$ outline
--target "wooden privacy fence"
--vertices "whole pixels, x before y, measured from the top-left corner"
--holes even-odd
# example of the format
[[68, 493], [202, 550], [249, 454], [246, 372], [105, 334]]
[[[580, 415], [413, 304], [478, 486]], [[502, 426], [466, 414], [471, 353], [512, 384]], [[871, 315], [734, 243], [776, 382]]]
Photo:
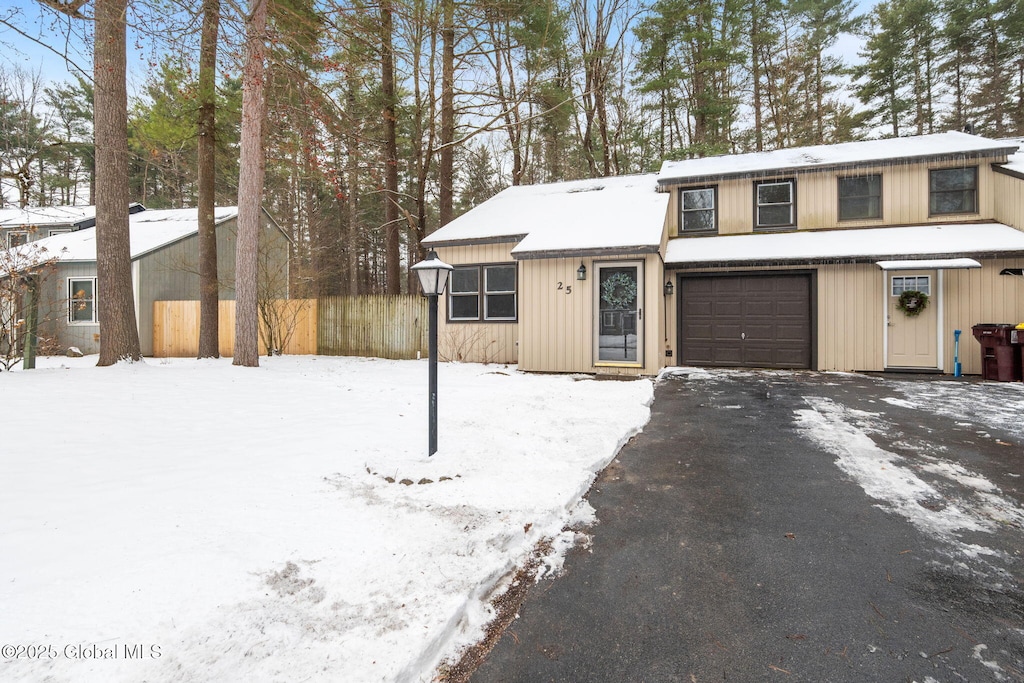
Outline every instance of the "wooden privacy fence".
[[[261, 312], [260, 321], [261, 331], [258, 351], [263, 355], [267, 354], [267, 319], [275, 326], [274, 339], [287, 341], [281, 351], [286, 354], [316, 354], [317, 324], [317, 300], [278, 300], [266, 303], [267, 308]], [[154, 306], [153, 343], [153, 355], [157, 357], [195, 357], [198, 353], [200, 306], [199, 301], [155, 301]], [[234, 356], [235, 300], [219, 301], [219, 352], [222, 357]]]
[[[427, 299], [413, 295], [393, 296], [373, 295], [353, 297], [328, 297], [317, 300], [281, 300], [272, 302], [268, 317], [275, 321], [276, 339], [288, 339], [281, 352], [288, 354], [350, 355], [397, 359], [413, 359], [427, 354]], [[158, 301], [154, 303], [153, 355], [159, 357], [194, 357], [198, 354], [199, 301]], [[224, 357], [233, 356], [235, 301], [221, 301], [219, 312], [219, 354]], [[266, 354], [265, 334], [261, 334], [260, 353]], [[261, 328], [266, 323], [261, 317]]]
[[398, 359], [413, 359], [427, 354], [428, 335], [427, 322], [427, 298], [415, 295], [387, 296], [383, 294], [351, 297], [326, 297], [318, 300], [318, 353], [325, 355], [348, 355]]

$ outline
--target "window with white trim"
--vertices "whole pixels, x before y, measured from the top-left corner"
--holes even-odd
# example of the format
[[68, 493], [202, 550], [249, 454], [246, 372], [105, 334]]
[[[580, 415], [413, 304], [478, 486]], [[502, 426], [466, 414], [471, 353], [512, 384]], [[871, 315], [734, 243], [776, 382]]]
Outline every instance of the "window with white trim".
[[894, 276], [891, 278], [892, 296], [900, 296], [906, 291], [919, 291], [927, 295], [931, 295], [930, 288], [931, 276]]
[[87, 277], [85, 278], [68, 278], [68, 318], [70, 324], [93, 324], [97, 322], [96, 291], [96, 277]]
[[8, 232], [6, 236], [7, 248], [12, 248], [26, 244], [29, 240], [29, 233], [26, 231], [12, 231], [14, 230]]
[[70, 233], [72, 229], [66, 228], [62, 229], [48, 229], [48, 236], [52, 237], [56, 235]]
[[716, 187], [695, 189], [686, 189], [680, 190], [680, 232], [688, 233], [697, 232], [713, 232], [717, 230], [716, 219]]
[[452, 274], [448, 292], [448, 319], [452, 322], [491, 321], [500, 322], [512, 322], [517, 320], [517, 269], [515, 264], [497, 264], [491, 265], [456, 266]]
[[791, 227], [796, 226], [795, 203], [795, 181], [791, 179], [780, 181], [761, 182], [755, 184], [755, 229], [767, 229]]

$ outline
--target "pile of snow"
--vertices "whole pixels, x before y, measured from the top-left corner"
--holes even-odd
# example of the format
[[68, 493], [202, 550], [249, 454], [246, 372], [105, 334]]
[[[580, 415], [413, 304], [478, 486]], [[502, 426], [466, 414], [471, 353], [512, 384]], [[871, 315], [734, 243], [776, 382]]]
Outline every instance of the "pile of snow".
[[564, 551], [566, 526], [593, 513], [581, 499], [597, 472], [648, 419], [652, 382], [600, 382], [564, 376], [529, 376], [501, 366], [441, 365], [439, 453], [426, 458], [426, 362], [312, 357], [263, 358], [260, 369], [233, 368], [229, 361], [176, 360], [103, 368], [86, 359], [40, 359], [49, 368], [0, 376], [6, 401], [18, 407], [17, 428], [7, 430], [0, 458], [0, 644], [6, 645], [0, 663], [3, 681], [429, 681], [437, 665], [480, 637], [491, 615], [490, 594], [545, 538]]

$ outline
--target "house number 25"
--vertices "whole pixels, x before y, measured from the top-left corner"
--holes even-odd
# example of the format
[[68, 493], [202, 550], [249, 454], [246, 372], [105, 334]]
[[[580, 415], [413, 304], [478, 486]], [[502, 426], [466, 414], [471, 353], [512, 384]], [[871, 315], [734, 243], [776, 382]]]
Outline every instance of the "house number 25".
[[564, 290], [566, 295], [571, 294], [572, 290], [572, 286], [570, 285], [567, 286], [562, 283], [564, 282], [559, 281], [556, 286], [556, 290]]

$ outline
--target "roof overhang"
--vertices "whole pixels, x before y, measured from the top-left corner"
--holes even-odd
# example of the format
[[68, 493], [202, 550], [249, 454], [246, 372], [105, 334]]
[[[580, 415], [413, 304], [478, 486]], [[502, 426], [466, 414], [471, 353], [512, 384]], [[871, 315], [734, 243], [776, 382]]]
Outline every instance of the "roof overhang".
[[671, 239], [666, 249], [665, 262], [668, 267], [680, 268], [872, 263], [883, 261], [942, 261], [965, 258], [1009, 258], [1024, 257], [1024, 232], [1000, 223], [976, 223], [947, 225], [924, 225], [901, 227], [794, 231], [782, 233], [766, 233]]
[[523, 251], [512, 250], [512, 257], [517, 260], [526, 260], [556, 258], [600, 257], [615, 256], [645, 255], [659, 252], [659, 245], [638, 245], [636, 246], [615, 246], [595, 248], [551, 250]]
[[957, 258], [955, 259], [919, 259], [911, 260], [879, 261], [875, 263], [883, 270], [889, 271], [902, 270], [936, 270], [981, 268], [981, 263], [976, 260], [968, 258]]

